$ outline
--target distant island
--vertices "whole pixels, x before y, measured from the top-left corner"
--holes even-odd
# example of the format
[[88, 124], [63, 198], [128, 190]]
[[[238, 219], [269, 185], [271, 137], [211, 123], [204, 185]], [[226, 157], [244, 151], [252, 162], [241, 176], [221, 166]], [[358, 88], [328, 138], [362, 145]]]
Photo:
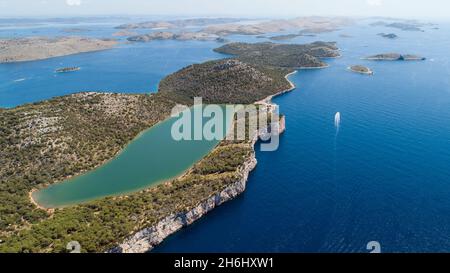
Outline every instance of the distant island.
[[244, 19], [228, 18], [196, 18], [194, 19], [185, 19], [165, 21], [149, 21], [137, 23], [125, 24], [117, 26], [116, 29], [163, 29], [180, 28], [192, 26], [202, 26], [218, 24], [222, 24], [238, 22]]
[[427, 26], [430, 24], [421, 23], [417, 21], [411, 20], [406, 20], [408, 21], [398, 22], [393, 22], [391, 23], [383, 21], [379, 21], [371, 23], [370, 26], [384, 26], [386, 27], [399, 29], [403, 31], [414, 31], [423, 32], [425, 31], [421, 28]]
[[62, 32], [69, 33], [76, 33], [87, 32], [91, 31], [90, 29], [82, 28], [65, 28], [67, 29], [63, 29]]
[[154, 32], [154, 33], [139, 35], [129, 37], [127, 40], [133, 42], [148, 42], [156, 40], [177, 40], [184, 41], [188, 40], [209, 41], [216, 41], [223, 42], [224, 40], [220, 37], [216, 35], [202, 32], [184, 32], [180, 33], [164, 32]]
[[373, 75], [374, 73], [371, 69], [365, 66], [359, 65], [354, 65], [349, 67], [349, 69], [353, 72], [363, 74], [369, 75]]
[[[155, 40], [191, 40], [208, 41], [215, 40], [223, 42], [223, 37], [236, 34], [239, 35], [258, 35], [257, 38], [268, 38], [275, 41], [289, 40], [301, 36], [307, 36], [312, 37], [319, 33], [335, 31], [339, 27], [349, 25], [354, 22], [349, 19], [337, 17], [302, 17], [298, 18], [285, 20], [276, 20], [268, 21], [252, 24], [238, 24], [236, 19], [197, 19], [170, 21], [154, 21], [132, 24], [121, 25], [116, 28], [128, 31], [132, 29], [168, 29], [183, 28], [191, 25], [198, 26], [204, 25], [204, 28], [194, 32], [183, 29], [177, 33], [169, 31], [165, 31], [131, 36], [127, 41], [138, 42], [147, 42]], [[268, 37], [262, 36], [265, 34], [287, 30], [289, 29], [294, 30], [299, 29], [303, 29], [297, 33]], [[118, 32], [116, 36], [125, 36], [123, 32]]]
[[294, 39], [294, 38], [302, 36], [299, 34], [287, 34], [285, 35], [280, 35], [269, 37], [270, 40], [278, 41]]
[[62, 73], [73, 72], [78, 71], [82, 68], [78, 67], [64, 67], [66, 68], [62, 68], [56, 69], [56, 71], [54, 72], [58, 73]]
[[138, 35], [138, 33], [133, 31], [127, 30], [120, 30], [122, 31], [118, 31], [112, 34], [112, 36], [118, 37], [129, 36], [134, 36]]
[[410, 54], [406, 54], [404, 55], [397, 53], [385, 53], [383, 54], [379, 54], [363, 58], [364, 59], [368, 60], [383, 61], [422, 61], [427, 59], [424, 57], [419, 56]]
[[384, 38], [393, 39], [399, 38], [398, 37], [396, 34], [392, 33], [387, 34], [385, 33], [380, 33], [376, 35], [380, 36]]
[[214, 34], [221, 36], [225, 36], [234, 34], [247, 35], [262, 35], [262, 34], [278, 32], [288, 30], [295, 30], [302, 29], [299, 34], [304, 35], [328, 32], [336, 30], [340, 27], [347, 26], [353, 24], [353, 20], [341, 17], [301, 17], [292, 19], [267, 21], [255, 24], [222, 24], [209, 26], [201, 31]]
[[340, 56], [338, 48], [334, 42], [316, 42], [308, 44], [304, 44], [300, 45], [296, 44], [278, 44], [268, 42], [264, 43], [257, 43], [253, 44], [245, 43], [233, 43], [225, 45], [214, 50], [217, 52], [237, 56], [244, 61], [261, 65], [265, 65], [289, 68], [300, 69], [323, 68], [329, 66], [320, 59], [325, 58], [335, 58]]
[[114, 40], [105, 40], [89, 38], [73, 37], [52, 38], [36, 37], [32, 38], [24, 38], [0, 40], [0, 63], [4, 63], [26, 61], [40, 60], [49, 58], [69, 55], [79, 53], [96, 51], [109, 49], [113, 47], [118, 43]]
[[[314, 33], [314, 29], [313, 32], [309, 32], [310, 30], [306, 30], [304, 31], [306, 32], [302, 31], [298, 34], [292, 34], [278, 35], [270, 37], [268, 38], [271, 40], [276, 41], [280, 41], [293, 39], [295, 38], [304, 36], [305, 37], [314, 37], [317, 35], [313, 34], [307, 34], [310, 33]], [[331, 31], [335, 31], [333, 30], [328, 30]], [[319, 31], [318, 29], [317, 31]]]

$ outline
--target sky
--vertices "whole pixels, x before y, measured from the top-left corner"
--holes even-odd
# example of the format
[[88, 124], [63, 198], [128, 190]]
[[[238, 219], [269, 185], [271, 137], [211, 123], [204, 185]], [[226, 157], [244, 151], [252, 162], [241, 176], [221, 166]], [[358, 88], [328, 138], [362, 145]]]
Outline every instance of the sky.
[[409, 18], [450, 18], [450, 0], [444, 0], [310, 0], [0, 0], [0, 16], [16, 17], [23, 16], [65, 16], [88, 15], [187, 15], [191, 16], [200, 15], [208, 15], [212, 16], [221, 15], [265, 17], [270, 16], [338, 15], [349, 16], [385, 16]]

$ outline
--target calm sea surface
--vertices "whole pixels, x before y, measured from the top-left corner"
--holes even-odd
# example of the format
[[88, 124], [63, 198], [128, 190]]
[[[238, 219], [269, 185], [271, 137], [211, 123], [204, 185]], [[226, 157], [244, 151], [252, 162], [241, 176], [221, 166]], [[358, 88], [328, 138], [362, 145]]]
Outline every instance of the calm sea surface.
[[[303, 43], [318, 40], [337, 41], [342, 51], [343, 58], [328, 60], [332, 67], [322, 70], [303, 71], [290, 77], [297, 86], [297, 90], [274, 99], [287, 118], [287, 129], [276, 152], [257, 152], [258, 166], [249, 179], [247, 191], [237, 199], [225, 204], [191, 226], [172, 236], [154, 251], [159, 252], [365, 252], [368, 241], [378, 241], [385, 252], [410, 252], [450, 251], [450, 95], [450, 25], [442, 23], [438, 31], [426, 26], [425, 32], [408, 32], [380, 27], [370, 27], [363, 23], [357, 26], [313, 37], [299, 37], [288, 42]], [[210, 50], [220, 44], [213, 42], [186, 42], [166, 41], [143, 44], [124, 44], [113, 50], [83, 54], [35, 62], [0, 65], [0, 107], [9, 107], [78, 91], [95, 90], [126, 92], [155, 92], [159, 80], [165, 75], [189, 64], [222, 57]], [[370, 62], [359, 59], [365, 56], [385, 52], [413, 53], [428, 57], [426, 62]], [[372, 77], [349, 72], [346, 68], [353, 64], [369, 65], [376, 73]], [[81, 72], [55, 75], [52, 70], [61, 66], [81, 66]], [[381, 32], [399, 34], [399, 39], [391, 40], [376, 36]], [[237, 41], [265, 41], [254, 37], [235, 36], [229, 39]], [[334, 125], [335, 112], [341, 112], [341, 124], [338, 134]], [[0, 36], [8, 36], [9, 30], [0, 31]], [[101, 34], [114, 32], [102, 28]], [[344, 38], [340, 34], [349, 34], [351, 38]]]

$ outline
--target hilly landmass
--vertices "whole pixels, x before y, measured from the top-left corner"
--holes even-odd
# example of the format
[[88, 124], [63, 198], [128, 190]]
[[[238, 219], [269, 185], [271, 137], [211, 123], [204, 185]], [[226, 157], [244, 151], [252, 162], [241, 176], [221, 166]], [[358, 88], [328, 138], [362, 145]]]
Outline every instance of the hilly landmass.
[[225, 54], [234, 55], [245, 62], [262, 65], [292, 69], [311, 68], [320, 68], [327, 67], [327, 64], [320, 58], [335, 58], [340, 56], [338, 49], [335, 43], [329, 42], [313, 42], [315, 43], [299, 45], [295, 44], [255, 43], [257, 44], [244, 43], [231, 43], [215, 49], [216, 52]]
[[[161, 82], [158, 93], [146, 95], [86, 92], [51, 99], [10, 109], [0, 109], [0, 210], [0, 252], [67, 252], [66, 244], [71, 241], [81, 242], [83, 252], [100, 252], [110, 250], [140, 230], [152, 227], [167, 217], [180, 217], [185, 220], [182, 224], [187, 225], [199, 217], [187, 220], [183, 216], [213, 197], [217, 201], [210, 209], [230, 199], [244, 189], [233, 190], [235, 186], [245, 182], [249, 171], [254, 167], [253, 134], [249, 131], [246, 139], [241, 141], [223, 141], [206, 157], [193, 166], [184, 176], [146, 190], [118, 197], [109, 197], [70, 207], [47, 210], [37, 207], [30, 199], [30, 192], [91, 170], [113, 158], [142, 131], [168, 118], [173, 107], [178, 103], [192, 105], [193, 96], [202, 96], [206, 103], [225, 103], [248, 104], [291, 88], [284, 76], [292, 70], [274, 62], [268, 65], [244, 62], [245, 55], [253, 55], [251, 45], [246, 45], [245, 53], [238, 58], [218, 60], [189, 66], [165, 78]], [[318, 55], [324, 55], [317, 47], [325, 47], [329, 50], [337, 50], [336, 45], [325, 43], [297, 47], [315, 49]], [[282, 47], [270, 50], [271, 54], [283, 54]], [[293, 46], [284, 49], [292, 53], [285, 55], [293, 54]], [[255, 51], [265, 45], [255, 45]], [[154, 244], [161, 242], [161, 237]]]

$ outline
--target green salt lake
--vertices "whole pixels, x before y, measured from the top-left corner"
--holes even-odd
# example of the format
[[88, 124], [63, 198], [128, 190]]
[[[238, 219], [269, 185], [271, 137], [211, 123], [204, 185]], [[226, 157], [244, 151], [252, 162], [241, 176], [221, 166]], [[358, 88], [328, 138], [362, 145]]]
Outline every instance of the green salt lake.
[[[178, 118], [170, 118], [145, 131], [135, 139], [116, 157], [98, 168], [84, 174], [53, 185], [33, 193], [33, 199], [40, 205], [47, 208], [54, 208], [70, 206], [108, 196], [114, 196], [138, 191], [179, 176], [209, 153], [221, 140], [185, 140], [177, 141], [173, 139], [171, 133], [172, 126]], [[230, 123], [229, 117], [224, 126], [229, 127]]]

